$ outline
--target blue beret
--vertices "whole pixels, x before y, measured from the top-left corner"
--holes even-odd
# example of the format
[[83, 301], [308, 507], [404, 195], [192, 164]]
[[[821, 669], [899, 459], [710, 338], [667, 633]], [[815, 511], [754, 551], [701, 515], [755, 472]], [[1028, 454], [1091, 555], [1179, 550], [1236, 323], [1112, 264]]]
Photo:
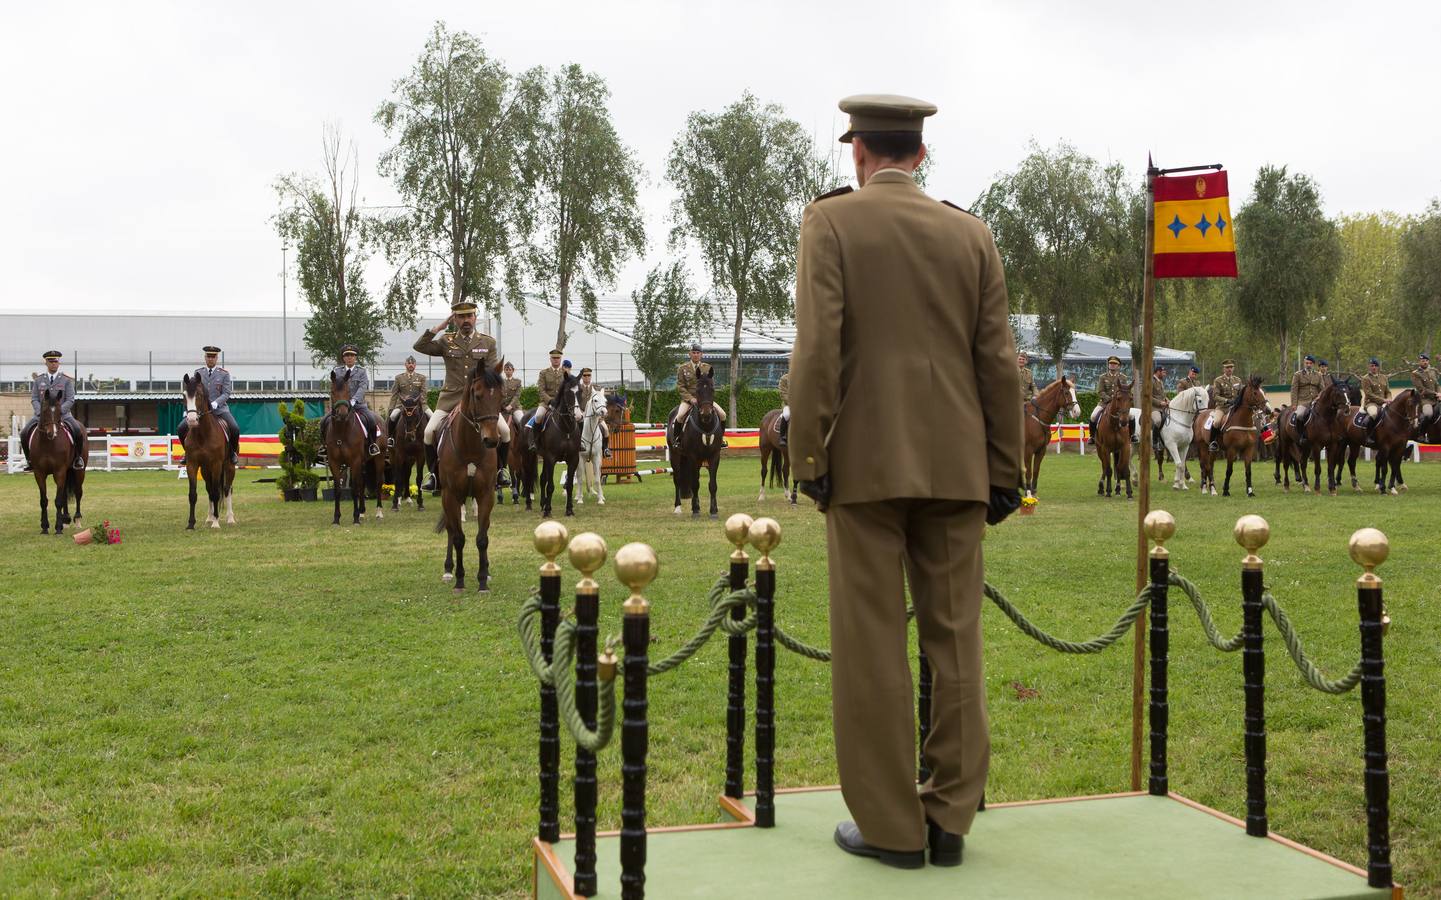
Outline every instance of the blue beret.
[[1320, 359], [1319, 361], [1319, 365], [1324, 366], [1329, 366], [1328, 362], [1324, 359]]
[[562, 361], [562, 367], [569, 368], [573, 366], [570, 360], [567, 359]]
[[1380, 364], [1379, 360], [1373, 356], [1369, 361], [1369, 365], [1375, 365], [1379, 366]]
[[1316, 358], [1313, 355], [1307, 354], [1304, 358], [1305, 361], [1316, 362]]
[[1199, 374], [1200, 370], [1198, 366], [1192, 365], [1190, 368], [1190, 372]]
[[1418, 358], [1421, 359], [1430, 360], [1429, 354], [1421, 353]]

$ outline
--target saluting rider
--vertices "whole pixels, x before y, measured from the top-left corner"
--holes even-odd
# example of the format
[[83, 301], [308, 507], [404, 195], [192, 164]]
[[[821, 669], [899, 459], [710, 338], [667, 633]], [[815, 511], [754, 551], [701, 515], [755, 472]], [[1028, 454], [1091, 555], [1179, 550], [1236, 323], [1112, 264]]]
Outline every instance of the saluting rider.
[[[436, 483], [435, 473], [438, 469], [438, 454], [435, 445], [436, 432], [460, 402], [469, 377], [480, 365], [494, 369], [498, 358], [495, 338], [475, 329], [477, 304], [467, 299], [452, 304], [452, 313], [436, 326], [423, 332], [413, 348], [416, 352], [443, 358], [445, 365], [445, 378], [437, 400], [436, 414], [431, 416], [424, 435], [428, 463], [431, 473], [426, 486], [427, 490], [435, 489]], [[497, 484], [502, 487], [510, 485], [504, 462], [508, 457], [511, 434], [507, 417], [501, 416], [497, 421], [499, 434]], [[453, 323], [457, 330], [439, 334]]]
[[85, 428], [74, 418], [72, 413], [75, 401], [75, 385], [72, 377], [58, 370], [62, 354], [55, 349], [43, 353], [46, 370], [36, 375], [32, 385], [32, 408], [35, 416], [22, 428], [20, 439], [21, 451], [28, 465], [28, 452], [30, 439], [38, 425], [44, 395], [47, 390], [54, 389], [61, 392], [61, 404], [62, 422], [70, 430], [76, 453], [71, 467], [78, 470], [85, 468], [84, 454], [78, 451], [84, 446]]
[[[218, 364], [221, 351], [218, 346], [210, 345], [203, 348], [205, 365], [194, 371], [194, 376], [204, 384], [212, 412], [225, 424], [232, 465], [239, 466], [239, 427], [227, 405], [232, 393], [232, 380], [229, 372]], [[182, 442], [188, 429], [188, 421], [183, 419], [176, 433]]]

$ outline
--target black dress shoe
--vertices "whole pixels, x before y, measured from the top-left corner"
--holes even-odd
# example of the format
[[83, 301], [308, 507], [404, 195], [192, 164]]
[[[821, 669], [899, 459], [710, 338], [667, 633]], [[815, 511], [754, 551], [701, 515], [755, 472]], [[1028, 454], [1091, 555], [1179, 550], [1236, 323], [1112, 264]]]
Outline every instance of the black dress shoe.
[[887, 850], [872, 846], [865, 842], [854, 822], [844, 821], [837, 825], [834, 835], [835, 842], [842, 850], [853, 855], [875, 859], [886, 865], [903, 869], [919, 869], [925, 866], [925, 850], [905, 851], [897, 851]]
[[964, 836], [947, 832], [927, 818], [927, 841], [930, 848], [930, 861], [932, 865], [950, 867], [961, 865], [964, 845]]

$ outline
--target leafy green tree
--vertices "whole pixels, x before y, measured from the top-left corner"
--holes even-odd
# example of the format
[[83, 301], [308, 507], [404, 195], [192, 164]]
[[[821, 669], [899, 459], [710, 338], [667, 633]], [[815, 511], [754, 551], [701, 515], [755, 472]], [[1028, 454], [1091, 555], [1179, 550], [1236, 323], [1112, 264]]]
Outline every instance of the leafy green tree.
[[1007, 285], [1013, 305], [1038, 316], [1038, 342], [1055, 362], [1058, 376], [1075, 331], [1103, 301], [1105, 286], [1102, 271], [1106, 257], [1101, 240], [1102, 222], [1099, 213], [1101, 168], [1095, 161], [1064, 142], [1047, 151], [1032, 142], [1030, 151], [1014, 172], [1002, 174], [974, 203], [973, 210], [990, 225], [1005, 265]]
[[1263, 166], [1256, 176], [1251, 197], [1235, 216], [1239, 276], [1231, 294], [1244, 321], [1279, 342], [1278, 375], [1284, 378], [1288, 370], [1289, 343], [1295, 332], [1313, 319], [1330, 294], [1341, 264], [1341, 246], [1335, 225], [1323, 214], [1319, 189], [1314, 180], [1303, 174], [1288, 175], [1286, 166]]
[[657, 383], [669, 375], [685, 348], [686, 341], [694, 337], [709, 322], [709, 310], [693, 293], [684, 263], [678, 261], [650, 269], [642, 287], [632, 293], [632, 301], [636, 309], [631, 355], [647, 380], [648, 388], [645, 421], [652, 421], [652, 405]]
[[[674, 140], [668, 161], [668, 178], [679, 193], [672, 206], [672, 249], [695, 242], [710, 274], [717, 307], [734, 316], [729, 384], [738, 385], [741, 327], [745, 318], [784, 319], [794, 314], [793, 283], [801, 212], [816, 188], [815, 171], [825, 165], [817, 162], [813, 141], [776, 104], [761, 105], [750, 92], [720, 113], [692, 112], [682, 134]], [[736, 390], [730, 391], [729, 419], [736, 421]]]
[[1388, 370], [1400, 367], [1396, 364], [1415, 349], [1407, 345], [1410, 338], [1395, 327], [1404, 316], [1397, 291], [1398, 273], [1401, 268], [1401, 241], [1406, 221], [1392, 213], [1383, 212], [1343, 217], [1338, 222], [1338, 236], [1342, 250], [1340, 267], [1333, 291], [1323, 310], [1326, 320], [1310, 326], [1306, 333], [1309, 342], [1328, 358], [1333, 372], [1365, 372], [1365, 362], [1373, 355], [1379, 356]]
[[1102, 169], [1097, 185], [1098, 237], [1101, 269], [1099, 273], [1104, 313], [1104, 331], [1111, 336], [1127, 334], [1132, 348], [1133, 365], [1139, 372], [1143, 364], [1143, 314], [1145, 246], [1146, 195], [1143, 181], [1127, 172], [1123, 165], [1114, 163]]
[[323, 143], [324, 178], [292, 173], [278, 178], [274, 186], [282, 207], [274, 222], [280, 236], [296, 245], [298, 284], [313, 314], [305, 324], [304, 339], [316, 366], [336, 360], [342, 343], [355, 344], [362, 359], [371, 359], [381, 345], [381, 327], [386, 323], [398, 328], [413, 326], [416, 312], [414, 301], [396, 297], [383, 304], [373, 301], [364, 283], [364, 271], [368, 256], [361, 238], [365, 223], [359, 209], [357, 168], [354, 145], [342, 148], [342, 138], [337, 128], [326, 126]]
[[1429, 355], [1441, 315], [1441, 200], [1433, 199], [1422, 216], [1408, 226], [1401, 240], [1401, 266], [1397, 286], [1405, 322], [1416, 335], [1424, 338], [1424, 349]]
[[637, 201], [637, 183], [641, 176], [640, 166], [616, 134], [607, 105], [609, 92], [603, 80], [571, 64], [552, 77], [538, 131], [537, 174], [540, 188], [538, 222], [542, 242], [531, 250], [531, 270], [544, 295], [558, 297], [559, 319], [556, 346], [564, 350], [568, 339], [566, 328], [573, 288], [578, 293], [586, 316], [595, 321], [597, 287], [611, 287], [619, 268], [632, 253], [644, 252], [645, 242], [643, 220]]
[[478, 39], [464, 32], [451, 32], [437, 22], [412, 72], [394, 83], [394, 97], [380, 104], [374, 119], [396, 143], [380, 156], [379, 171], [392, 179], [404, 205], [378, 224], [377, 239], [396, 270], [387, 287], [387, 303], [414, 302], [436, 282], [452, 303], [468, 298], [497, 314], [503, 299], [523, 314], [524, 249], [534, 227], [534, 190], [537, 180], [539, 121], [545, 94], [544, 72], [537, 68], [516, 76], [487, 54]]

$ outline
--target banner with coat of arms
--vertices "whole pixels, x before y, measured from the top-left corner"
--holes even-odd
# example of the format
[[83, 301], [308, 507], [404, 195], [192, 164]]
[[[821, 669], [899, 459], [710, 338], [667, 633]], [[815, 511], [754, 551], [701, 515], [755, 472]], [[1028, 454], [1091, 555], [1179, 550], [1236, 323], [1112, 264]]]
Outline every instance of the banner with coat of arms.
[[1230, 211], [1227, 174], [1224, 170], [1211, 173], [1163, 176], [1154, 178], [1154, 278], [1207, 277], [1237, 277], [1235, 233]]

